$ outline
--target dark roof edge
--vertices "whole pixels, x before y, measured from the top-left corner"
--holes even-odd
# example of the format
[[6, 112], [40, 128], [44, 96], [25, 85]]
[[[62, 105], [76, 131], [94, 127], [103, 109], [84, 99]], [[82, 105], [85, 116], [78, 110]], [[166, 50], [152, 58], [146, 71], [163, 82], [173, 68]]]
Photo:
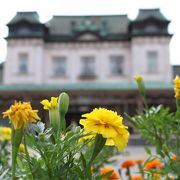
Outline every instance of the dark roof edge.
[[139, 8], [139, 11], [154, 11], [152, 10], [160, 11], [160, 8]]
[[118, 16], [116, 17], [123, 16], [128, 17], [128, 15], [126, 14], [109, 14], [111, 15], [106, 14], [104, 15], [53, 15], [52, 18], [55, 17], [68, 17], [66, 18], [71, 17], [73, 18], [74, 17], [113, 17]]
[[155, 34], [147, 33], [145, 34], [131, 34], [131, 38], [136, 37], [143, 37], [147, 36], [152, 37], [152, 36], [157, 37], [155, 36], [160, 37], [170, 37], [170, 38], [174, 35], [172, 34], [168, 34], [170, 33], [165, 34], [167, 33], [163, 34]]

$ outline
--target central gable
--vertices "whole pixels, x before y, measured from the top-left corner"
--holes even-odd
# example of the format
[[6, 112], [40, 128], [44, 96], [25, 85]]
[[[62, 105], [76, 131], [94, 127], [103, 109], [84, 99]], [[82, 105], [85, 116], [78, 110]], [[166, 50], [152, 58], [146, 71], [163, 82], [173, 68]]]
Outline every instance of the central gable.
[[82, 41], [95, 41], [99, 40], [99, 37], [92, 33], [87, 32], [87, 33], [80, 34], [77, 38], [77, 40]]

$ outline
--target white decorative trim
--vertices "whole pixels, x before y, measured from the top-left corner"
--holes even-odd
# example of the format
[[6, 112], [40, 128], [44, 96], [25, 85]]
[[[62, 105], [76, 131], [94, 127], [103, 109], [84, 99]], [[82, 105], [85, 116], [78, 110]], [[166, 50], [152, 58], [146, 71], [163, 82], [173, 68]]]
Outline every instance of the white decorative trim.
[[8, 46], [14, 46], [18, 45], [29, 46], [33, 45], [34, 46], [39, 46], [40, 44], [40, 46], [44, 44], [44, 41], [41, 39], [35, 39], [31, 38], [33, 39], [11, 39], [7, 40], [8, 44]]

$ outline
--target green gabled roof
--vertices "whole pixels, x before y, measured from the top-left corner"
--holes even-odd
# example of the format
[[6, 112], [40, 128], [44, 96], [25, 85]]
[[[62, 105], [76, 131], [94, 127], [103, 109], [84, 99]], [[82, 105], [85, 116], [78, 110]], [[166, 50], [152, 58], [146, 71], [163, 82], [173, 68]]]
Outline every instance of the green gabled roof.
[[24, 20], [28, 22], [38, 24], [40, 23], [39, 18], [39, 14], [38, 16], [37, 12], [31, 11], [33, 12], [17, 12], [16, 16], [8, 23], [8, 25], [15, 24], [19, 22]]
[[159, 8], [155, 8], [157, 9], [140, 9], [138, 14], [135, 20], [133, 21], [143, 21], [149, 18], [153, 18], [161, 21], [168, 21], [168, 20], [161, 12]]
[[[137, 88], [136, 84], [134, 83], [69, 83], [65, 84], [26, 84], [8, 85], [0, 85], [0, 91], [32, 91], [51, 90], [74, 90], [136, 90]], [[147, 83], [146, 86], [147, 89], [158, 90], [169, 90], [173, 89], [173, 84], [171, 83]]]
[[[169, 36], [168, 29], [167, 30], [169, 21], [165, 17], [160, 11], [159, 9], [140, 9], [137, 17], [134, 21], [130, 21], [127, 15], [103, 15], [69, 16], [53, 16], [51, 20], [44, 24], [39, 22], [39, 17], [37, 12], [18, 12], [14, 18], [8, 23], [9, 30], [9, 34], [7, 39], [14, 38], [30, 38], [34, 37], [41, 38], [48, 42], [67, 42], [98, 41], [130, 41], [132, 37], [136, 35], [141, 36], [146, 35], [161, 36]], [[157, 27], [157, 31], [147, 29], [149, 34], [147, 34], [146, 29], [142, 24], [147, 24], [144, 22], [150, 18], [153, 18], [159, 20], [159, 24], [157, 23], [153, 24]], [[21, 28], [25, 27], [20, 25], [21, 22], [27, 22], [32, 23], [28, 26], [24, 28], [29, 28], [29, 33], [24, 34], [20, 33]], [[89, 39], [88, 40], [79, 38], [80, 36], [86, 33], [88, 34], [94, 35], [95, 38]], [[36, 33], [41, 33], [40, 34], [34, 34]], [[135, 32], [138, 30], [138, 33]]]
[[106, 16], [53, 16], [53, 18], [48, 22], [45, 24], [49, 27], [49, 31], [51, 35], [67, 35], [71, 34], [75, 32], [85, 32], [83, 31], [97, 32], [106, 34], [124, 34], [128, 33], [128, 27], [130, 22], [127, 16], [127, 15], [108, 15]]

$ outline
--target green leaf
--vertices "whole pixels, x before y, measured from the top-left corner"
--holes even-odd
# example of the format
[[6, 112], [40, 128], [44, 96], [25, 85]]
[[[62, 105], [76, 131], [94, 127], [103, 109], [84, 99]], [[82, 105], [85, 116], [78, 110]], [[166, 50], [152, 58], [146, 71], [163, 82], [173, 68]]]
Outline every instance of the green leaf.
[[0, 176], [0, 180], [4, 180], [5, 179], [5, 175], [8, 173], [9, 169], [6, 169]]
[[145, 146], [147, 147], [144, 147], [145, 150], [147, 154], [151, 155], [151, 151], [149, 147]]
[[83, 154], [81, 152], [81, 159], [84, 167], [86, 167], [86, 161]]

